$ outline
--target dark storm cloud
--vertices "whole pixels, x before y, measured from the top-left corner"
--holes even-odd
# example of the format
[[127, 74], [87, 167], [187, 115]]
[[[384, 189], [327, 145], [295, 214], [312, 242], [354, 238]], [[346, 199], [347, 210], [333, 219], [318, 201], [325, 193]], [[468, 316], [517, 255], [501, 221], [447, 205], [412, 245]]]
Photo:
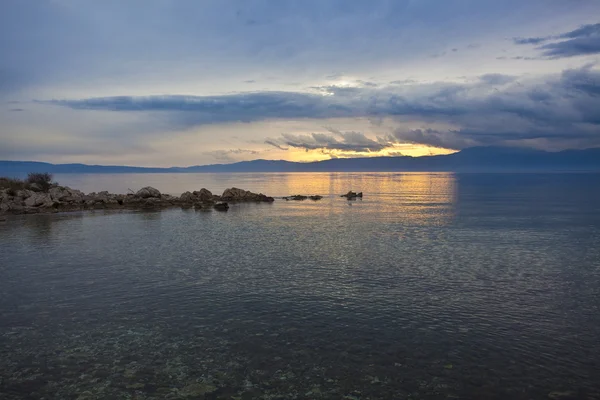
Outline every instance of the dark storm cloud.
[[[96, 98], [79, 100], [52, 100], [48, 103], [75, 109], [96, 110], [109, 110], [117, 112], [151, 112], [164, 116], [176, 127], [237, 121], [253, 121], [277, 119], [319, 119], [345, 117], [392, 118], [398, 120], [415, 119], [428, 123], [445, 123], [462, 127], [460, 131], [446, 136], [465, 137], [464, 132], [470, 132], [473, 141], [497, 133], [497, 141], [505, 140], [508, 133], [514, 140], [531, 138], [532, 131], [537, 139], [544, 136], [551, 141], [568, 131], [574, 138], [577, 133], [592, 130], [593, 136], [600, 142], [600, 72], [591, 66], [568, 70], [559, 75], [540, 80], [525, 80], [515, 81], [514, 77], [498, 74], [484, 75], [475, 83], [441, 83], [385, 86], [381, 87], [346, 87], [326, 86], [317, 88], [321, 94], [286, 92], [247, 93], [221, 96], [169, 96]], [[311, 135], [285, 136], [268, 144], [310, 149], [325, 148], [353, 151], [377, 151], [382, 149], [382, 145], [357, 132], [330, 131], [332, 135], [315, 133]], [[440, 146], [439, 132], [417, 131], [405, 134], [426, 144]], [[453, 148], [461, 148], [466, 144], [460, 140], [453, 140]]]
[[287, 133], [283, 133], [280, 138], [270, 139], [265, 142], [280, 149], [286, 146], [308, 150], [336, 150], [352, 152], [376, 152], [385, 149], [388, 145], [373, 140], [367, 137], [362, 133], [353, 131], [347, 132], [336, 131], [333, 135], [322, 133], [315, 133], [300, 135], [295, 135]]
[[[536, 48], [541, 51], [541, 55], [550, 59], [596, 54], [600, 53], [600, 23], [595, 24], [589, 24], [565, 33], [545, 37], [523, 38], [517, 38], [513, 39], [514, 43], [520, 45], [531, 44], [536, 45], [546, 43], [538, 47]], [[552, 43], [545, 42], [552, 41]]]
[[556, 43], [551, 43], [544, 45], [539, 48], [542, 52], [543, 56], [551, 58], [558, 58], [571, 57], [575, 56], [596, 54], [600, 53], [600, 36], [596, 37], [578, 38]]

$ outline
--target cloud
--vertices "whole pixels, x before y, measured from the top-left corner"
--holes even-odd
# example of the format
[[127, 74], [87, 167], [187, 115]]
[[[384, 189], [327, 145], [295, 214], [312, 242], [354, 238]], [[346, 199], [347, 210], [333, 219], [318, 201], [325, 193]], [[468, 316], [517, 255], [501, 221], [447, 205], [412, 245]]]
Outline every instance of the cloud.
[[488, 84], [495, 85], [501, 85], [505, 84], [510, 83], [516, 80], [515, 76], [501, 74], [495, 73], [491, 73], [493, 74], [486, 74], [479, 76], [480, 80]]
[[539, 47], [543, 56], [551, 58], [561, 58], [595, 54], [600, 54], [600, 35], [597, 37], [592, 37], [578, 38], [556, 43], [550, 43]]
[[550, 39], [546, 37], [535, 37], [533, 38], [513, 38], [514, 43], [519, 45], [534, 44], [534, 45], [542, 43]]
[[[546, 43], [538, 47], [536, 48], [541, 51], [541, 56], [551, 59], [564, 58], [577, 56], [599, 54], [600, 52], [600, 23], [584, 25], [574, 30], [561, 34], [543, 37], [519, 38], [514, 38], [513, 43], [520, 45], [524, 45], [531, 44], [535, 45]], [[553, 41], [551, 44], [545, 42]]]
[[268, 144], [281, 150], [287, 151], [289, 148], [283, 146], [276, 142], [275, 140], [268, 139], [263, 142], [266, 144]]
[[261, 153], [260, 151], [245, 149], [231, 149], [229, 150], [217, 150], [206, 152], [203, 154], [210, 156], [216, 160], [220, 162], [231, 162], [240, 161], [234, 156], [241, 155], [257, 155]]
[[[486, 74], [471, 83], [441, 82], [373, 87], [352, 87], [324, 86], [315, 88], [322, 94], [303, 92], [256, 92], [217, 96], [160, 96], [138, 97], [129, 96], [72, 100], [52, 100], [47, 103], [79, 110], [108, 110], [121, 113], [147, 113], [164, 118], [175, 128], [238, 121], [245, 122], [271, 120], [343, 118], [390, 118], [398, 121], [417, 120], [424, 126], [433, 123], [442, 123], [457, 127], [459, 133], [472, 132], [471, 141], [476, 144], [490, 141], [488, 136], [498, 132], [498, 140], [507, 140], [507, 132], [515, 139], [529, 138], [533, 131], [536, 137], [545, 135], [550, 141], [568, 131], [575, 137], [577, 133], [592, 130], [596, 140], [600, 141], [600, 124], [597, 110], [600, 109], [600, 73], [592, 64], [581, 68], [568, 70], [560, 74], [539, 78], [522, 78], [517, 81], [516, 77], [502, 74]], [[383, 149], [381, 145], [361, 133], [329, 131], [334, 134], [285, 135], [282, 140], [271, 140], [270, 145], [311, 149], [325, 148], [352, 151], [377, 151]], [[438, 139], [439, 133], [416, 130], [405, 137], [439, 146], [442, 142]], [[468, 143], [453, 139], [453, 148], [462, 148]]]
[[286, 146], [308, 150], [336, 150], [348, 152], [376, 152], [384, 149], [389, 146], [369, 138], [362, 133], [353, 131], [347, 132], [336, 131], [335, 135], [339, 137], [339, 139], [333, 135], [322, 133], [316, 133], [295, 135], [288, 133], [282, 133], [281, 138], [269, 139], [265, 142], [275, 147], [282, 149]]

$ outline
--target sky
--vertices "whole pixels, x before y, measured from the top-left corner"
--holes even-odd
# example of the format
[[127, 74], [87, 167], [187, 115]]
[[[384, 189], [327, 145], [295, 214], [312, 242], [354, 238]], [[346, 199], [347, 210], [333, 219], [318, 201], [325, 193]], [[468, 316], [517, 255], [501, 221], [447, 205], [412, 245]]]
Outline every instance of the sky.
[[0, 5], [0, 159], [144, 166], [186, 166], [264, 159], [308, 161], [342, 157], [421, 155], [443, 154], [475, 146], [522, 146], [552, 151], [600, 146], [600, 1], [592, 0], [51, 0], [1, 0]]

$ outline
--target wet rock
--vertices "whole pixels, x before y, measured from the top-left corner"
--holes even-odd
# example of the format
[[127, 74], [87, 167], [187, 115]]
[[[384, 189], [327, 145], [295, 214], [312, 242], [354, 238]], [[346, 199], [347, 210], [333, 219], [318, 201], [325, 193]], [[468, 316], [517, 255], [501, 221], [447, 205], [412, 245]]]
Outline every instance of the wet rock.
[[224, 202], [217, 202], [219, 203], [215, 203], [213, 207], [214, 207], [215, 210], [222, 211], [226, 211], [230, 208], [229, 207], [228, 203]]
[[187, 191], [180, 196], [179, 200], [184, 203], [192, 203], [194, 202], [196, 198], [191, 192]]
[[153, 197], [149, 197], [151, 198], [146, 198], [144, 202], [142, 204], [142, 208], [149, 209], [159, 208], [160, 207], [165, 205], [161, 200], [161, 199]]
[[194, 191], [193, 193], [197, 198], [200, 202], [211, 202], [215, 199], [214, 198], [213, 194], [208, 190], [204, 188], [200, 189], [200, 191]]
[[136, 193], [136, 196], [142, 198], [146, 199], [147, 198], [160, 198], [161, 194], [159, 190], [149, 186], [141, 189]]
[[348, 193], [341, 195], [341, 197], [345, 197], [350, 200], [351, 199], [361, 198], [363, 197], [363, 193], [361, 192], [355, 193], [357, 192], [349, 191]]
[[309, 196], [309, 198], [314, 201], [322, 200], [323, 196], [317, 195], [316, 195]]
[[308, 196], [300, 195], [291, 195], [293, 196], [284, 197], [285, 200], [302, 201], [308, 199]]
[[241, 189], [233, 187], [225, 190], [220, 198], [223, 201], [241, 202], [245, 201], [264, 202], [270, 202], [274, 201], [274, 199], [261, 193], [255, 193]]

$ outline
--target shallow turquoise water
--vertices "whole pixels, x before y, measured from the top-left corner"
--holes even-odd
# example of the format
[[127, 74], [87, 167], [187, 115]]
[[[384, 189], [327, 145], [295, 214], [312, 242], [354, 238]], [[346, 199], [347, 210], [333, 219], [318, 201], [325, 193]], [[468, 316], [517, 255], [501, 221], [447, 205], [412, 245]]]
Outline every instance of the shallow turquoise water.
[[[88, 191], [137, 189], [148, 184], [172, 195], [202, 187], [218, 192], [231, 185], [276, 196], [300, 193], [325, 195], [324, 200], [235, 205], [226, 213], [174, 209], [160, 212], [91, 212], [67, 214], [14, 216], [0, 226], [0, 399], [181, 398], [237, 399], [266, 398], [434, 399], [461, 398], [529, 399], [560, 395], [564, 398], [600, 398], [600, 175], [588, 174], [229, 174], [57, 176], [59, 182]], [[365, 192], [365, 199], [349, 202], [338, 195], [351, 189]]]

